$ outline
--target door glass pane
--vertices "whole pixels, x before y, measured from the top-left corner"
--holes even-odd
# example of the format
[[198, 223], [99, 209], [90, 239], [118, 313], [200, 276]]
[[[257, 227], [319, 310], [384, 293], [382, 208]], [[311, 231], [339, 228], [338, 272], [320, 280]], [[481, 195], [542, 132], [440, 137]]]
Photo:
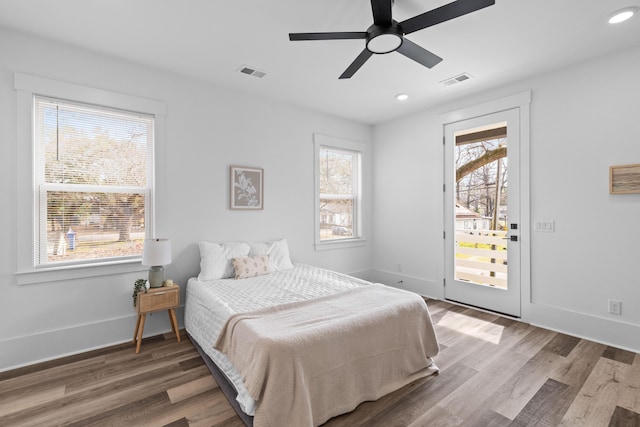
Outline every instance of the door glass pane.
[[454, 259], [455, 279], [473, 284], [507, 289], [507, 246], [508, 218], [507, 204], [508, 196], [508, 177], [506, 123], [503, 122], [480, 128], [461, 131], [455, 134], [454, 166], [456, 173], [454, 221], [455, 234]]

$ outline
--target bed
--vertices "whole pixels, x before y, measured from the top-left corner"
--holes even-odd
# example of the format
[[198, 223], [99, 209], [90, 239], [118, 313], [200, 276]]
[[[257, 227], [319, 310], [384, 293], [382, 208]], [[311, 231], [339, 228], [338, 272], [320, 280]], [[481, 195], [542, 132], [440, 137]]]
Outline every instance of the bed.
[[190, 338], [207, 363], [219, 384], [245, 423], [259, 427], [272, 427], [285, 425], [308, 426], [319, 425], [337, 415], [352, 411], [360, 402], [376, 399], [419, 378], [436, 373], [438, 369], [431, 358], [438, 353], [438, 345], [425, 302], [417, 295], [328, 270], [291, 262], [285, 240], [266, 243], [236, 243], [216, 244], [201, 242], [201, 275], [188, 280], [185, 307], [185, 327]]

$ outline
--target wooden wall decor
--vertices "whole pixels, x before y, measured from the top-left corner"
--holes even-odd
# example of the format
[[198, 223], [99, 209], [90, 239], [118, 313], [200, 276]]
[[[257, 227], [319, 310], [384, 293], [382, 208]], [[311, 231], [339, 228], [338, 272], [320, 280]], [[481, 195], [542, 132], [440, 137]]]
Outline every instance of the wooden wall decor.
[[640, 164], [631, 164], [627, 165], [610, 166], [610, 194], [625, 194], [640, 193]]

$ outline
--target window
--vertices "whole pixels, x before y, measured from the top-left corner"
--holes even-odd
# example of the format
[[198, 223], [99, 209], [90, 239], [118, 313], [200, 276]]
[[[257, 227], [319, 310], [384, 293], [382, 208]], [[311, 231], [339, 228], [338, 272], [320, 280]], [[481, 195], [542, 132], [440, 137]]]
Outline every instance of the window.
[[331, 247], [332, 243], [341, 245], [362, 242], [362, 169], [364, 144], [321, 135], [315, 135], [316, 155], [316, 248]]
[[144, 238], [155, 235], [154, 213], [156, 201], [154, 168], [163, 139], [165, 104], [158, 101], [16, 73], [13, 80], [17, 95], [17, 139], [18, 167], [17, 186], [18, 201], [17, 236], [17, 283], [24, 284], [94, 276], [141, 270], [140, 260]]
[[35, 266], [44, 266], [73, 262], [78, 263], [141, 256], [151, 199], [153, 131], [153, 117], [151, 116], [36, 96], [34, 100], [34, 132], [35, 200], [37, 216], [34, 246]]
[[320, 240], [341, 239], [354, 237], [354, 229], [357, 230], [356, 218], [358, 197], [358, 176], [360, 156], [358, 152], [321, 146], [319, 155], [320, 173]]

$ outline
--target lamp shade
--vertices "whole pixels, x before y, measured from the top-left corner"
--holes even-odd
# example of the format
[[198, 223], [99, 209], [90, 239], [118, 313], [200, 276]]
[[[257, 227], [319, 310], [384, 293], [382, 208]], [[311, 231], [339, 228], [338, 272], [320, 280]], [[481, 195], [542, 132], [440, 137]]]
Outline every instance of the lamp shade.
[[151, 239], [145, 239], [144, 244], [142, 261], [142, 265], [149, 266], [163, 266], [171, 263], [171, 243], [169, 239], [159, 238], [153, 238]]

